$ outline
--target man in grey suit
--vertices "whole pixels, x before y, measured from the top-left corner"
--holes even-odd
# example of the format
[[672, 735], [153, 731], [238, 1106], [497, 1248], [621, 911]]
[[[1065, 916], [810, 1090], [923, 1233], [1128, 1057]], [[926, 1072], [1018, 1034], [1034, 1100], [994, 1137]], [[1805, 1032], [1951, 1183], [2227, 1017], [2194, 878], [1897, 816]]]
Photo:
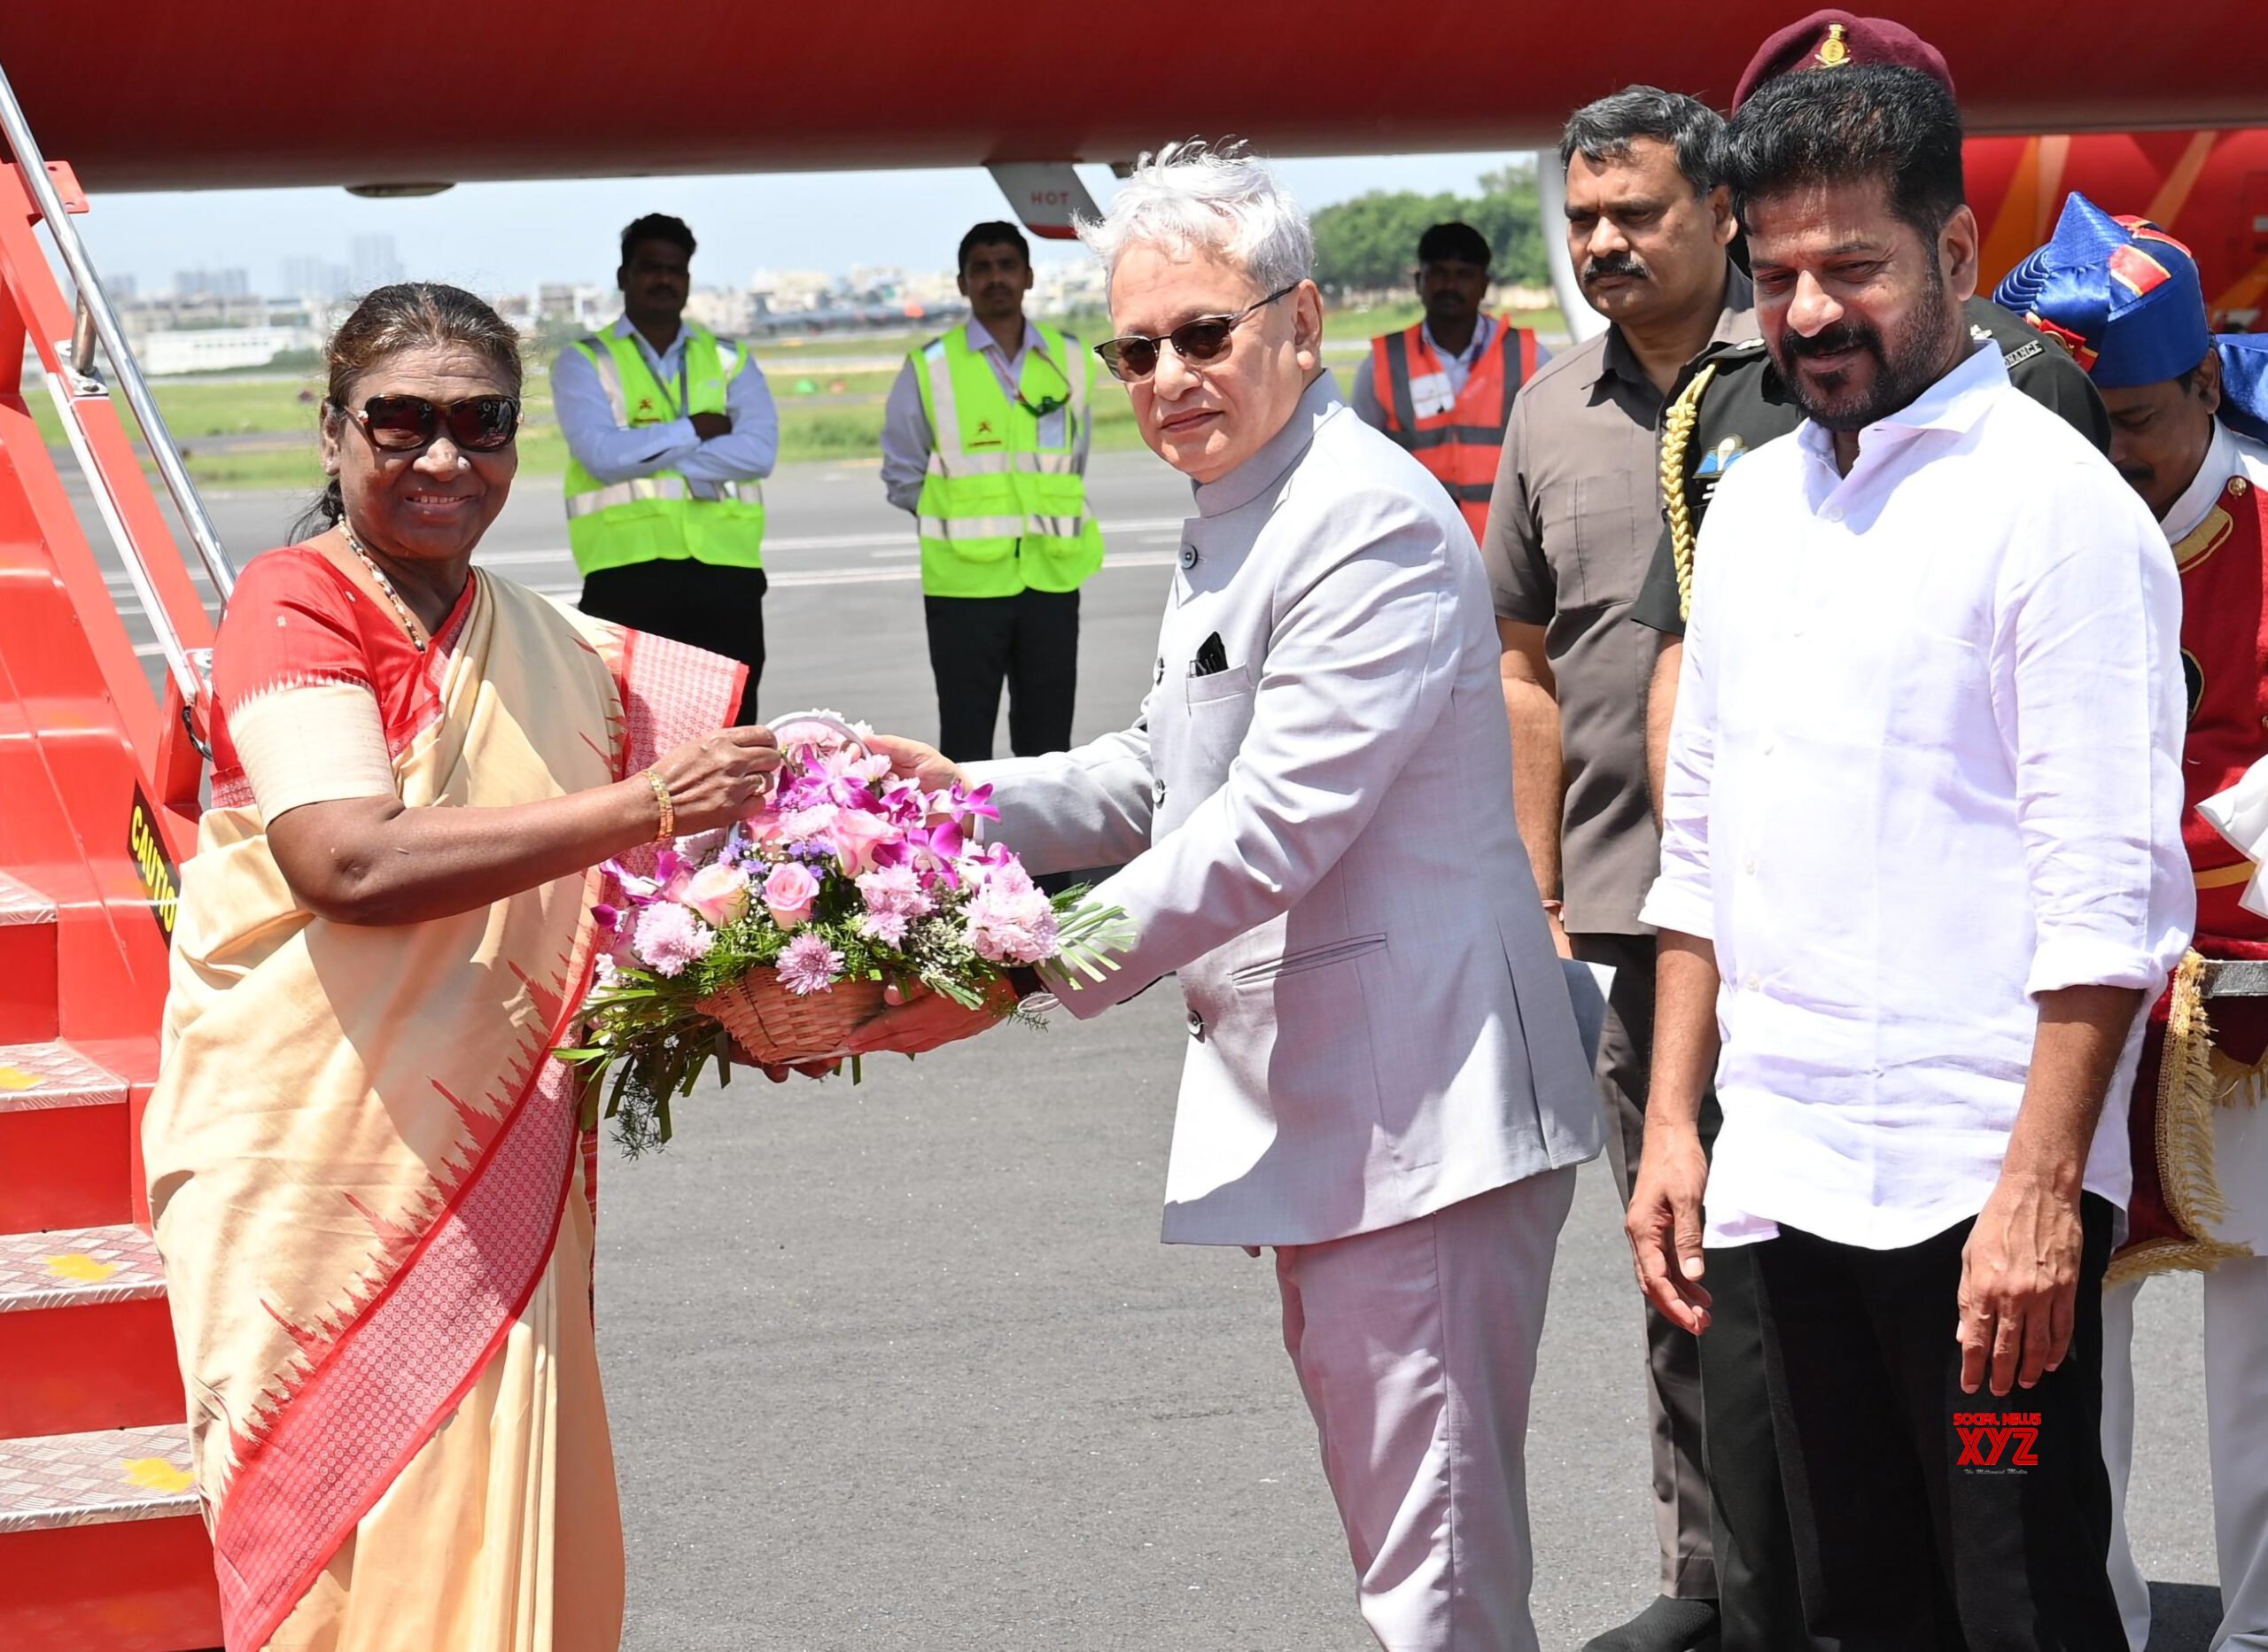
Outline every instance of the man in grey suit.
[[[1325, 1470], [1348, 1532], [1364, 1618], [1391, 1652], [1526, 1652], [1534, 1647], [1524, 1455], [1528, 1400], [1553, 1255], [1581, 1163], [1601, 1151], [1602, 1119], [1564, 981], [1512, 817], [1509, 741], [1488, 587], [1468, 527], [1430, 474], [1353, 415], [1319, 361], [1323, 314], [1307, 221], [1256, 160], [1190, 144], [1145, 160], [1085, 237], [1108, 265], [1114, 337], [1099, 352], [1129, 390], [1146, 442], [1196, 484], [1148, 695], [1133, 727], [1068, 753], [967, 766], [961, 778], [994, 786], [998, 835], [1036, 871], [1126, 863], [1094, 896], [1128, 915], [1116, 972], [1099, 983], [1050, 981], [1066, 1009], [1084, 1019], [1177, 972], [1190, 1040], [1166, 1187], [1165, 1240], [1275, 1248], [1286, 1346], [1320, 1431]], [[958, 772], [926, 746], [884, 741], [901, 768], [938, 786]]]

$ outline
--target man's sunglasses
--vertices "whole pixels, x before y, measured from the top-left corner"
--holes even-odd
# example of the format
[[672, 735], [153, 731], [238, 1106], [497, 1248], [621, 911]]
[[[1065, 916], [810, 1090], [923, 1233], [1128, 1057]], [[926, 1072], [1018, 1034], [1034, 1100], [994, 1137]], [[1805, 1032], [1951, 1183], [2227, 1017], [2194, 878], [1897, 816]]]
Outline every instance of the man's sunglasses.
[[438, 404], [420, 396], [398, 395], [372, 397], [361, 408], [345, 408], [376, 450], [395, 453], [423, 452], [445, 430], [454, 446], [466, 452], [493, 453], [510, 446], [516, 438], [522, 407], [516, 398], [484, 395], [451, 404]]
[[1254, 314], [1297, 289], [1296, 283], [1274, 291], [1236, 314], [1200, 316], [1176, 327], [1161, 337], [1129, 334], [1107, 340], [1093, 347], [1109, 371], [1122, 382], [1134, 383], [1147, 379], [1157, 368], [1161, 345], [1169, 343], [1184, 361], [1208, 362], [1219, 358], [1228, 348], [1233, 330]]

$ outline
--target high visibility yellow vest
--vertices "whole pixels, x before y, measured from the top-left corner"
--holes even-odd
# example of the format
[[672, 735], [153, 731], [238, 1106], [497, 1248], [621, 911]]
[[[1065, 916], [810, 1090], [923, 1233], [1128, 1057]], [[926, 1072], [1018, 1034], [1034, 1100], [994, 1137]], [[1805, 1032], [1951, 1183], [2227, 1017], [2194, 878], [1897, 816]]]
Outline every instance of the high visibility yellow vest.
[[[695, 499], [686, 477], [672, 469], [623, 482], [604, 482], [571, 454], [564, 480], [571, 547], [578, 568], [584, 575], [651, 561], [690, 559], [714, 565], [760, 569], [765, 514], [759, 483], [723, 483], [721, 499]], [[698, 412], [725, 413], [728, 384], [752, 364], [748, 352], [688, 321], [683, 407], [673, 391], [657, 381], [635, 338], [615, 331], [579, 339], [574, 345], [595, 368], [617, 422], [625, 426], [667, 423]]]
[[964, 328], [956, 328], [913, 354], [932, 438], [928, 471], [917, 506], [924, 592], [940, 597], [995, 597], [1026, 590], [1075, 591], [1100, 564], [1104, 548], [1099, 525], [1088, 513], [1084, 479], [1073, 463], [1076, 436], [1089, 413], [1096, 363], [1073, 336], [1029, 321], [1045, 349], [1027, 352], [1018, 399], [1008, 396], [985, 353], [970, 348]]

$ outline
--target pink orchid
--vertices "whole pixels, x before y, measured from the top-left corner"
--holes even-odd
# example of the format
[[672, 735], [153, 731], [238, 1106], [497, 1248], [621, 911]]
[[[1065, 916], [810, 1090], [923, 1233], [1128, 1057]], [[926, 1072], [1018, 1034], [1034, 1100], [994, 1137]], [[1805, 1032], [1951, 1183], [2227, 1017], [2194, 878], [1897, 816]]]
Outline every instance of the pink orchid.
[[829, 833], [844, 874], [855, 877], [874, 869], [877, 849], [906, 834], [904, 829], [885, 816], [861, 810], [843, 810], [838, 814]]
[[655, 880], [633, 873], [617, 860], [610, 859], [602, 863], [601, 871], [613, 880], [626, 902], [633, 907], [642, 907], [661, 897], [659, 886]]

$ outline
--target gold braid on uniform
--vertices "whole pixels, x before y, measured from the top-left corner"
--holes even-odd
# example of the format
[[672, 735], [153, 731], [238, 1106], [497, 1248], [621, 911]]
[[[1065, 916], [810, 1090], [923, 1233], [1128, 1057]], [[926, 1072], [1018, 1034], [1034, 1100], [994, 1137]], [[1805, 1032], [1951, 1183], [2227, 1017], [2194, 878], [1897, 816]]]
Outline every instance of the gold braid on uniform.
[[2215, 1170], [2214, 1109], [2218, 1099], [2212, 1066], [2211, 1032], [2202, 990], [2206, 960], [2193, 949], [2186, 953], [2173, 977], [2158, 1083], [2155, 1141], [2164, 1203], [2184, 1235], [2138, 1244], [2119, 1253], [2106, 1274], [2106, 1287], [2166, 1270], [2210, 1271], [2226, 1257], [2251, 1255], [2249, 1248], [2211, 1238], [2209, 1229], [2227, 1214]]
[[1666, 414], [1660, 453], [1660, 483], [1665, 515], [1669, 525], [1682, 620], [1689, 620], [1696, 536], [1686, 486], [1685, 460], [1697, 420], [1700, 398], [1719, 368], [1713, 361], [1697, 373]]

